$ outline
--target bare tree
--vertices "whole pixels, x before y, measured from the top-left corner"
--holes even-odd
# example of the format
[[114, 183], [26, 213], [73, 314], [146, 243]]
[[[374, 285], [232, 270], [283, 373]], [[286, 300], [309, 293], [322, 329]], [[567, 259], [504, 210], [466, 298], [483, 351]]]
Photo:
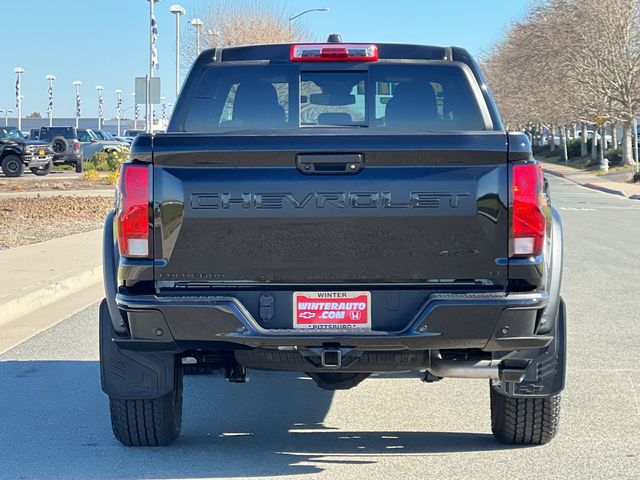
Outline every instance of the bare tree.
[[623, 162], [632, 164], [631, 122], [640, 109], [640, 2], [632, 0], [549, 0], [540, 4], [533, 4], [523, 20], [514, 24], [506, 33], [502, 42], [498, 44], [485, 60], [485, 69], [507, 123], [520, 126], [535, 125], [556, 131], [556, 125], [560, 126], [561, 137], [566, 139], [566, 126], [582, 123], [582, 154], [586, 155], [587, 124], [593, 123], [596, 116], [611, 124], [618, 122], [623, 125]]
[[[201, 50], [206, 48], [271, 43], [286, 43], [294, 41], [309, 41], [310, 35], [302, 22], [289, 23], [288, 19], [290, 15], [286, 9], [271, 1], [261, 1], [255, 0], [240, 3], [221, 0], [209, 0], [202, 3], [200, 7], [196, 9], [195, 16], [201, 19], [203, 24], [200, 30], [200, 42]], [[196, 51], [196, 29], [190, 27], [183, 35], [184, 54], [186, 60], [185, 64], [190, 65], [200, 53]]]

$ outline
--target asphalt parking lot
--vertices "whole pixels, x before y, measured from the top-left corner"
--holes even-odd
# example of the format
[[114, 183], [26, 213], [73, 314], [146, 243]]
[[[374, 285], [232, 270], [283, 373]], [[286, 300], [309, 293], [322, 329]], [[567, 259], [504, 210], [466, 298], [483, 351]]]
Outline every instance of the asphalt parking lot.
[[569, 372], [560, 434], [549, 446], [529, 448], [506, 447], [496, 442], [490, 432], [488, 386], [485, 381], [447, 380], [434, 384], [422, 384], [416, 375], [374, 376], [350, 391], [329, 392], [318, 389], [312, 381], [301, 375], [254, 371], [247, 385], [228, 384], [218, 376], [186, 377], [183, 434], [173, 446], [153, 449], [129, 449], [121, 446], [111, 435], [107, 399], [100, 390], [97, 342], [97, 304], [88, 308], [0, 356], [0, 409], [3, 424], [0, 430], [0, 479], [23, 479], [270, 478], [375, 479], [379, 478], [498, 479], [640, 479], [640, 328], [637, 295], [640, 253], [634, 243], [640, 232], [640, 202], [589, 190], [558, 178], [550, 178], [553, 200], [563, 216], [566, 236], [566, 260], [563, 293], [568, 306], [569, 342]]

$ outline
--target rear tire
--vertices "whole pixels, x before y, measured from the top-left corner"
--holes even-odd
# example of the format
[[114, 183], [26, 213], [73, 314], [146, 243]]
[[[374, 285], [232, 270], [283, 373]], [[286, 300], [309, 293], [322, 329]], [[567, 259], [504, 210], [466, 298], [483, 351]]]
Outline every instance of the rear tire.
[[1, 166], [2, 172], [8, 177], [19, 177], [23, 174], [24, 170], [24, 165], [22, 160], [19, 155], [10, 154], [6, 155], [2, 161]]
[[505, 444], [520, 445], [543, 445], [551, 441], [557, 434], [559, 425], [560, 409], [560, 395], [553, 395], [549, 397], [539, 398], [530, 397], [520, 398], [505, 396], [490, 387], [491, 413], [492, 431], [497, 440]]
[[181, 367], [176, 367], [176, 376], [174, 390], [163, 396], [155, 399], [139, 400], [123, 400], [110, 397], [110, 405], [112, 428], [115, 436], [124, 446], [165, 446], [170, 444], [180, 435], [182, 419], [183, 376]]

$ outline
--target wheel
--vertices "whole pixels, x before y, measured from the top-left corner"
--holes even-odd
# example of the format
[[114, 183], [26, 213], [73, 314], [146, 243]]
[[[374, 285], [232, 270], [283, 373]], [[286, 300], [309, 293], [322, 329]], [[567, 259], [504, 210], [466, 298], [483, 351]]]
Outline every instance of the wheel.
[[34, 175], [39, 176], [44, 176], [48, 175], [51, 171], [52, 167], [52, 163], [51, 161], [48, 165], [41, 169], [39, 168], [30, 168], [31, 171]]
[[115, 436], [124, 446], [166, 446], [173, 442], [180, 434], [182, 418], [183, 378], [181, 368], [176, 367], [176, 377], [174, 390], [159, 398], [147, 400], [123, 400], [110, 397], [110, 407], [112, 427]]
[[51, 147], [55, 154], [63, 154], [67, 151], [69, 147], [69, 143], [63, 136], [52, 137], [51, 142]]
[[75, 169], [76, 173], [83, 173], [84, 169], [84, 163], [82, 158], [78, 159], [75, 164]]
[[560, 407], [560, 394], [542, 398], [529, 397], [523, 398], [509, 397], [501, 394], [490, 387], [492, 433], [501, 443], [524, 445], [543, 445], [551, 441], [556, 435], [559, 427]]
[[1, 164], [1, 168], [4, 174], [8, 177], [19, 177], [23, 174], [24, 170], [24, 165], [21, 158], [17, 155], [13, 154], [9, 154], [4, 157]]

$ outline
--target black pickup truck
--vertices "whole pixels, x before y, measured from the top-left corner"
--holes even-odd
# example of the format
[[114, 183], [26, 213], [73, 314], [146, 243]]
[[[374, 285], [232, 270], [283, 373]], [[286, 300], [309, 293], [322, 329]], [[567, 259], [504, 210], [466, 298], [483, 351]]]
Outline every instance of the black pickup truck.
[[525, 134], [507, 132], [476, 61], [462, 48], [393, 44], [347, 44], [334, 37], [324, 44], [246, 46], [206, 50], [196, 60], [186, 81], [166, 133], [137, 136], [122, 171], [115, 207], [106, 220], [104, 238], [105, 299], [100, 306], [100, 352], [102, 389], [109, 396], [113, 431], [122, 444], [140, 446], [165, 445], [177, 438], [181, 426], [184, 369], [220, 369], [231, 382], [244, 382], [248, 368], [303, 372], [324, 389], [349, 389], [376, 372], [414, 372], [427, 383], [449, 377], [489, 379], [492, 429], [497, 439], [510, 444], [545, 444], [556, 435], [565, 371], [565, 307], [559, 293], [562, 271], [562, 231], [559, 213], [551, 206], [548, 187]]
[[31, 172], [38, 176], [44, 176], [49, 174], [52, 168], [53, 152], [48, 143], [37, 140], [26, 140], [18, 128], [10, 126], [0, 127], [0, 167], [3, 173], [8, 177], [20, 177], [26, 168], [30, 168]]

